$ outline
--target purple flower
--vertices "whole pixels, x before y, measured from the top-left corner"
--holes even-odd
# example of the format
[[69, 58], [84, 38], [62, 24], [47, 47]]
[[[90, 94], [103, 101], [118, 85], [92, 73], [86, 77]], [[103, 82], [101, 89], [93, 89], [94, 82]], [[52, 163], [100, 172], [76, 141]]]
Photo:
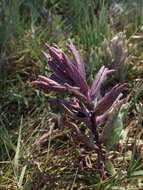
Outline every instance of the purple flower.
[[126, 88], [128, 84], [119, 84], [115, 86], [106, 94], [102, 97], [99, 97], [100, 91], [102, 84], [106, 78], [110, 75], [114, 73], [114, 70], [109, 69], [104, 66], [101, 67], [99, 71], [95, 77], [95, 79], [90, 88], [86, 82], [85, 65], [83, 60], [76, 49], [71, 40], [68, 40], [67, 45], [68, 48], [71, 52], [73, 56], [73, 60], [71, 61], [58, 46], [54, 45], [52, 46], [46, 45], [48, 52], [43, 52], [43, 53], [48, 64], [53, 73], [51, 76], [47, 77], [39, 75], [37, 80], [32, 82], [32, 84], [35, 84], [47, 92], [52, 91], [59, 93], [66, 93], [74, 97], [76, 101], [76, 107], [74, 102], [69, 102], [65, 100], [49, 99], [49, 103], [58, 105], [62, 106], [65, 110], [67, 112], [74, 117], [79, 120], [87, 123], [91, 120], [89, 118], [91, 114], [90, 113], [94, 114], [95, 117], [102, 116], [107, 111], [112, 108], [112, 106], [120, 96], [120, 95]]
[[[73, 131], [74, 135], [78, 137], [88, 148], [96, 150], [98, 155], [99, 170], [103, 171], [101, 161], [105, 161], [105, 154], [102, 148], [102, 139], [100, 139], [99, 133], [97, 129], [97, 125], [101, 124], [107, 119], [108, 113], [114, 110], [120, 106], [124, 101], [122, 92], [127, 89], [127, 84], [118, 84], [116, 85], [102, 97], [100, 92], [102, 84], [106, 79], [106, 78], [114, 73], [114, 69], [109, 69], [104, 66], [101, 67], [99, 71], [96, 75], [91, 87], [89, 87], [86, 80], [85, 65], [83, 60], [76, 49], [71, 40], [68, 40], [67, 45], [73, 56], [73, 60], [70, 60], [58, 46], [54, 45], [52, 46], [46, 45], [48, 51], [43, 53], [48, 64], [53, 73], [51, 76], [47, 77], [39, 75], [37, 80], [33, 81], [32, 84], [36, 85], [42, 89], [46, 92], [53, 91], [59, 93], [65, 93], [70, 96], [69, 100], [66, 99], [48, 98], [48, 102], [55, 105], [59, 106], [63, 108], [66, 114], [78, 121], [85, 123], [92, 133], [91, 139], [85, 134], [77, 127], [75, 123], [69, 122], [67, 126]], [[90, 140], [93, 139], [93, 141]]]

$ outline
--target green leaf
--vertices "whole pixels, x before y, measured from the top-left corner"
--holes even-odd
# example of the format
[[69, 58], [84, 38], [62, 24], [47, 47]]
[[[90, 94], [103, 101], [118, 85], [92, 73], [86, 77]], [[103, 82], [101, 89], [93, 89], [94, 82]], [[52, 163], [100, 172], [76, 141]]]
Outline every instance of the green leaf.
[[113, 175], [112, 176], [116, 174], [116, 171], [114, 166], [110, 160], [106, 160], [105, 163], [105, 167], [106, 165], [107, 170], [109, 173], [109, 174]]
[[23, 182], [26, 171], [27, 167], [27, 165], [24, 165], [21, 172], [18, 183], [19, 188], [20, 187], [22, 187]]
[[23, 118], [21, 118], [20, 126], [19, 131], [18, 139], [17, 144], [15, 155], [13, 161], [13, 166], [14, 174], [18, 181], [19, 175], [19, 166], [20, 152], [21, 140], [21, 136], [22, 126]]
[[116, 144], [117, 144], [121, 136], [121, 133], [123, 129], [123, 118], [127, 110], [123, 104], [120, 109], [116, 110], [113, 111], [115, 112], [110, 113], [109, 118], [106, 123], [102, 133], [101, 135], [101, 139], [104, 143], [108, 149], [112, 149], [115, 145]]
[[126, 177], [130, 178], [137, 178], [135, 177], [139, 178], [137, 177], [143, 177], [143, 170], [138, 170], [140, 171], [135, 171], [131, 173], [131, 174]]
[[139, 103], [136, 103], [136, 108], [139, 113], [143, 113], [143, 105], [140, 101]]

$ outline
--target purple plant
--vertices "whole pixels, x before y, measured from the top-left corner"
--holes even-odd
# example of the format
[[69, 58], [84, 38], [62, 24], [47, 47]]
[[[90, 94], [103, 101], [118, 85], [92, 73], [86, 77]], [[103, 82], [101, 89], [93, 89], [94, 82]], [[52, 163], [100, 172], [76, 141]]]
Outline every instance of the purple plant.
[[122, 98], [122, 91], [126, 89], [127, 84], [118, 84], [114, 87], [101, 98], [100, 92], [102, 83], [107, 77], [114, 73], [114, 70], [110, 70], [104, 66], [101, 67], [94, 80], [90, 88], [88, 85], [86, 79], [85, 66], [84, 62], [73, 44], [71, 40], [68, 40], [67, 45], [68, 49], [70, 50], [73, 56], [73, 60], [70, 60], [56, 45], [50, 46], [47, 43], [46, 46], [49, 52], [43, 52], [44, 55], [50, 68], [54, 73], [49, 77], [39, 75], [37, 80], [32, 82], [32, 84], [36, 85], [41, 88], [47, 92], [52, 91], [59, 93], [65, 93], [70, 95], [71, 99], [67, 100], [66, 99], [48, 98], [48, 103], [56, 105], [62, 107], [68, 115], [75, 119], [85, 123], [88, 128], [92, 134], [93, 140], [92, 144], [86, 135], [81, 132], [80, 128], [74, 123], [70, 123], [70, 127], [74, 129], [75, 133], [81, 138], [88, 147], [97, 151], [99, 163], [99, 167], [102, 168], [101, 163], [105, 158], [101, 145], [102, 140], [100, 138], [98, 130], [96, 125], [103, 123], [107, 116], [108, 112], [118, 105], [122, 103], [121, 96]]
[[104, 61], [106, 66], [115, 70], [114, 78], [118, 81], [123, 82], [126, 80], [128, 68], [129, 66], [128, 64], [130, 59], [129, 58], [128, 52], [127, 49], [127, 41], [126, 36], [122, 33], [120, 32], [109, 41], [105, 40], [103, 44], [102, 57], [103, 55], [103, 63]]

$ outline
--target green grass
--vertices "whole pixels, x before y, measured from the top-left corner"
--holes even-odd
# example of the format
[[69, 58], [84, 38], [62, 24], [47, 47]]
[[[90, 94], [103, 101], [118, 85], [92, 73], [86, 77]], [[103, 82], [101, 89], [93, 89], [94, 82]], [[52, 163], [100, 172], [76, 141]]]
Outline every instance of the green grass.
[[[142, 1], [115, 1], [97, 1], [75, 0], [69, 1], [63, 0], [59, 1], [51, 0], [34, 0], [30, 1], [26, 0], [1, 0], [0, 7], [0, 92], [0, 189], [28, 190], [36, 189], [39, 190], [55, 189], [59, 190], [90, 189], [108, 190], [125, 189], [141, 189], [143, 185], [142, 140], [143, 96], [142, 73], [143, 75], [142, 56], [142, 50], [143, 46], [142, 39], [143, 9], [143, 5]], [[117, 148], [109, 152], [108, 155], [113, 164], [108, 163], [109, 177], [102, 181], [96, 169], [96, 152], [85, 152], [81, 149], [80, 144], [72, 139], [70, 131], [64, 128], [60, 122], [60, 113], [47, 105], [45, 94], [33, 88], [30, 83], [39, 74], [48, 74], [49, 71], [40, 51], [44, 49], [44, 42], [50, 43], [54, 42], [64, 49], [67, 38], [72, 38], [86, 62], [87, 76], [89, 81], [94, 78], [95, 74], [104, 61], [103, 58], [104, 53], [103, 49], [103, 42], [110, 40], [120, 32], [125, 32], [127, 40], [127, 49], [129, 60], [129, 65], [126, 80], [129, 84], [129, 91], [127, 99], [129, 109], [124, 120], [124, 129], [125, 137], [120, 143], [121, 149]]]

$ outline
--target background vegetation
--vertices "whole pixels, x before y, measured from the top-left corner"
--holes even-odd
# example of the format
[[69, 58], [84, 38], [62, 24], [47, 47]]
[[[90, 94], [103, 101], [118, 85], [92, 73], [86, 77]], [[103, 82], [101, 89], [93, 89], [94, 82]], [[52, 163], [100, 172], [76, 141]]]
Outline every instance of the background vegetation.
[[[62, 189], [66, 190], [81, 189], [114, 189], [143, 189], [143, 163], [142, 161], [143, 151], [143, 83], [142, 79], [143, 73], [143, 4], [142, 0], [118, 0], [114, 1], [74, 0], [69, 1], [65, 0], [1, 0], [0, 3], [0, 189], [22, 189], [26, 190], [39, 189]], [[125, 81], [129, 83], [129, 90], [126, 103], [127, 109], [124, 121], [123, 139], [114, 150], [110, 151], [109, 155], [115, 166], [108, 164], [109, 176], [106, 180], [101, 180], [95, 168], [95, 156], [93, 152], [83, 152], [81, 157], [79, 146], [75, 144], [68, 130], [63, 129], [60, 124], [60, 112], [48, 106], [46, 100], [47, 95], [33, 88], [30, 83], [39, 73], [47, 75], [49, 71], [41, 53], [44, 48], [44, 43], [56, 43], [66, 51], [65, 44], [67, 39], [71, 38], [86, 62], [87, 76], [90, 83], [102, 64], [107, 64], [111, 67], [112, 57], [109, 58], [109, 52], [113, 53], [108, 47], [114, 37], [119, 35], [124, 36], [123, 52], [119, 51], [117, 55], [121, 53], [121, 58], [126, 54], [126, 59], [121, 61], [121, 68], [117, 70], [116, 80], [119, 82]], [[84, 162], [83, 166], [79, 165]]]

